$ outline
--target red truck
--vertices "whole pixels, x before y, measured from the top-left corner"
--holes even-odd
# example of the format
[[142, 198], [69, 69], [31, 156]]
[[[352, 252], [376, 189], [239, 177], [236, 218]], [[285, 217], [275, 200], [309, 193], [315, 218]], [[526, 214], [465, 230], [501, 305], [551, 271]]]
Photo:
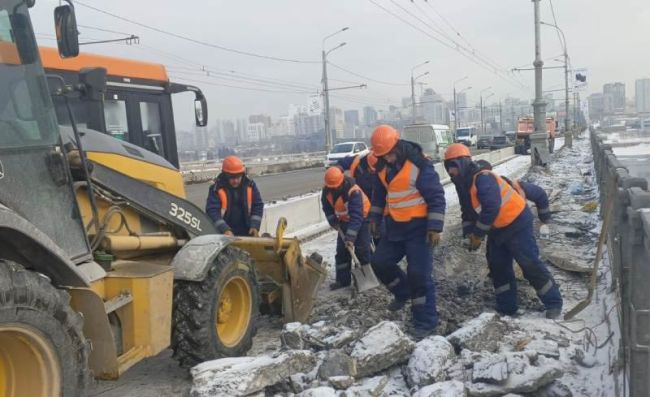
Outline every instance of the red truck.
[[[526, 154], [530, 148], [530, 136], [534, 131], [534, 118], [530, 116], [524, 116], [518, 118], [516, 132], [516, 140], [515, 153], [520, 154]], [[556, 135], [557, 122], [554, 117], [546, 117], [546, 127], [548, 135], [550, 152], [552, 152], [554, 139]]]

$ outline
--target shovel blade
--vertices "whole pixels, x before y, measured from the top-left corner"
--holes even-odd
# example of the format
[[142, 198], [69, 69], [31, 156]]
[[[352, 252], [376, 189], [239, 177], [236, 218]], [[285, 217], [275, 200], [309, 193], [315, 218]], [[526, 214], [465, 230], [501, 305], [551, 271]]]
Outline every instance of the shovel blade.
[[381, 286], [377, 279], [370, 265], [368, 263], [367, 265], [357, 266], [354, 267], [351, 272], [354, 279], [355, 285], [357, 292], [362, 292]]

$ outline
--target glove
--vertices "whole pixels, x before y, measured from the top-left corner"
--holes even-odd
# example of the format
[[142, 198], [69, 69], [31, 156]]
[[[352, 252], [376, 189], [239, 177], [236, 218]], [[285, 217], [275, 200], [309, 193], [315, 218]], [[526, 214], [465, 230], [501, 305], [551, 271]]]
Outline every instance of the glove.
[[543, 239], [548, 240], [550, 237], [550, 229], [548, 225], [543, 223], [539, 229], [540, 238]]
[[230, 237], [234, 236], [233, 232], [230, 230], [228, 230], [224, 232], [224, 235], [228, 236], [232, 236]]
[[437, 246], [439, 244], [440, 240], [440, 233], [436, 231], [430, 230], [428, 231], [427, 232], [426, 241], [433, 247]]
[[477, 236], [473, 233], [469, 235], [469, 250], [470, 252], [475, 251], [479, 249], [482, 243], [482, 238]]
[[379, 239], [380, 237], [380, 229], [376, 222], [372, 222], [372, 220], [369, 225], [370, 232], [371, 236], [375, 239]]
[[259, 237], [259, 233], [258, 229], [254, 228], [250, 228], [248, 234], [252, 237]]

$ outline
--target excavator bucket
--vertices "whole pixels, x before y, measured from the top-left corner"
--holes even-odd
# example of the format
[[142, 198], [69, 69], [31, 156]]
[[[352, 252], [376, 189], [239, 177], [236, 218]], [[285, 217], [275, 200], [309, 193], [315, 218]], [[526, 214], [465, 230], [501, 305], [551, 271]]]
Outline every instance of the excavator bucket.
[[321, 284], [326, 276], [326, 271], [322, 265], [322, 257], [316, 253], [307, 258], [302, 255], [299, 241], [295, 239], [285, 239], [286, 219], [280, 218], [275, 237], [242, 237], [233, 242], [233, 245], [249, 253], [255, 264], [263, 306], [269, 312], [281, 311], [285, 322], [307, 322], [313, 307], [314, 299]]

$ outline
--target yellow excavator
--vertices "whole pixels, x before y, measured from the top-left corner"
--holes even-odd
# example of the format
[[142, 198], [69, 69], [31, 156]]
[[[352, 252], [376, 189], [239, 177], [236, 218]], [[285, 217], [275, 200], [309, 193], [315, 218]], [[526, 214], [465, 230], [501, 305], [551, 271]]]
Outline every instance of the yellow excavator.
[[[312, 308], [313, 297], [325, 274], [318, 254], [304, 258], [297, 240], [282, 238], [286, 223], [280, 222], [274, 238], [237, 238], [217, 235], [209, 217], [184, 198], [183, 180], [178, 170], [169, 125], [155, 122], [156, 105], [160, 116], [172, 114], [163, 97], [186, 89], [195, 93], [197, 125], [207, 125], [207, 104], [199, 89], [177, 86], [154, 73], [130, 78], [117, 60], [102, 64], [103, 59], [79, 56], [76, 16], [70, 0], [54, 9], [58, 47], [56, 60], [52, 51], [37, 48], [29, 12], [36, 0], [0, 0], [0, 397], [84, 396], [90, 378], [115, 379], [136, 363], [171, 346], [179, 363], [186, 367], [215, 358], [242, 355], [250, 348], [260, 310], [283, 315], [285, 321], [307, 321]], [[139, 128], [118, 124], [121, 94], [126, 107], [143, 116]], [[129, 101], [142, 86], [160, 86], [140, 95], [144, 105]], [[42, 59], [50, 64], [45, 74]], [[132, 113], [126, 120], [137, 120]], [[86, 116], [78, 125], [74, 120]]]

